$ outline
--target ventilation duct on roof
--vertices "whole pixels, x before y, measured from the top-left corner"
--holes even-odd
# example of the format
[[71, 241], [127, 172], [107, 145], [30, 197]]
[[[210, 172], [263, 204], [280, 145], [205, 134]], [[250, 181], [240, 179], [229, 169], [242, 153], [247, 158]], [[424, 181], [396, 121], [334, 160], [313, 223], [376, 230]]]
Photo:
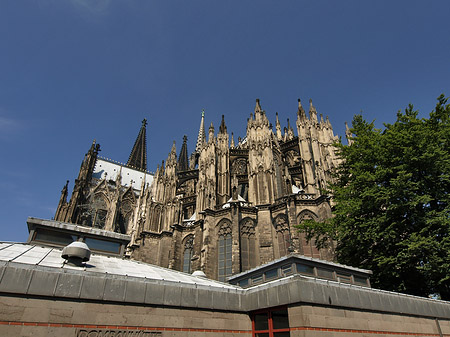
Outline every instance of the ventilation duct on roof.
[[77, 242], [73, 242], [64, 248], [61, 257], [67, 260], [67, 262], [72, 263], [76, 265], [80, 265], [84, 262], [85, 262], [89, 261], [91, 253], [90, 249], [89, 248], [86, 243], [79, 241], [75, 241]]
[[206, 276], [204, 272], [200, 270], [196, 270], [198, 271], [194, 271], [192, 274], [192, 276], [201, 277], [206, 278]]

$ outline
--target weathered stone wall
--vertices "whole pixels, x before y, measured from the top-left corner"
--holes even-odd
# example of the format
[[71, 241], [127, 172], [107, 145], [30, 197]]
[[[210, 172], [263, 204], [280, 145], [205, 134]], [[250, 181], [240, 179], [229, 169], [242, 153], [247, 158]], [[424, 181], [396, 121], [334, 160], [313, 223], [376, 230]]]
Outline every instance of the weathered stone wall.
[[138, 249], [133, 250], [132, 255], [132, 259], [144, 262], [161, 266], [167, 268], [169, 267], [170, 257], [173, 256], [172, 237], [172, 233], [166, 232], [162, 234], [145, 234], [140, 240]]
[[68, 300], [25, 298], [2, 296], [0, 300], [0, 336], [18, 336], [51, 337], [69, 336], [84, 337], [119, 337], [137, 336], [186, 337], [195, 337], [222, 336], [227, 337], [250, 336], [251, 324], [249, 316], [244, 313], [223, 312], [202, 310], [140, 306], [127, 304], [95, 303]]
[[362, 336], [393, 335], [401, 337], [404, 336], [448, 336], [450, 333], [450, 320], [438, 320], [430, 318], [416, 317], [407, 315], [383, 313], [345, 309], [333, 308], [321, 306], [301, 305], [288, 308], [291, 333], [291, 337], [353, 336], [355, 337]]
[[[197, 337], [219, 336], [224, 337], [251, 336], [251, 324], [250, 317], [247, 313], [148, 306], [125, 304], [84, 302], [76, 300], [69, 300], [6, 296], [1, 296], [0, 301], [0, 336], [22, 336], [45, 337], [67, 336], [86, 337], [109, 336], [107, 337], [147, 336], [176, 337], [180, 336]], [[340, 308], [322, 305], [299, 304], [288, 307], [291, 337], [368, 336], [386, 335], [405, 336], [450, 336], [450, 320], [404, 314], [346, 308]]]

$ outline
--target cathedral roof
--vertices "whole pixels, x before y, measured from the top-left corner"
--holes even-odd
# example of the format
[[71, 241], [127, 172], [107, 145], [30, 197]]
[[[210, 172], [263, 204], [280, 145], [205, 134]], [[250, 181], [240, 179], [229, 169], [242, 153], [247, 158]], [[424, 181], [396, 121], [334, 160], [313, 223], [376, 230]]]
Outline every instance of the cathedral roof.
[[198, 136], [196, 145], [195, 152], [200, 153], [202, 147], [205, 142], [206, 144], [206, 139], [204, 123], [204, 118], [205, 112], [206, 111], [202, 110], [202, 114], [200, 126]]
[[84, 266], [79, 266], [68, 264], [62, 256], [61, 258], [62, 249], [32, 244], [4, 242], [0, 242], [0, 262], [3, 261], [13, 263], [38, 267], [54, 268], [58, 271], [70, 270], [74, 274], [84, 274], [88, 271], [90, 275], [96, 274], [106, 278], [106, 275], [120, 277], [118, 276], [131, 277], [147, 281], [172, 282], [179, 284], [185, 284], [209, 286], [217, 288], [236, 289], [236, 286], [205, 278], [201, 278], [185, 273], [137, 261], [124, 259], [120, 257], [108, 256], [101, 254], [92, 253], [89, 261]]
[[127, 165], [141, 170], [147, 170], [147, 158], [146, 135], [146, 131], [147, 119], [142, 120], [142, 125], [128, 160]]
[[181, 148], [179, 157], [178, 162], [178, 170], [181, 171], [186, 171], [189, 169], [189, 165], [187, 147], [187, 137], [186, 134], [183, 138], [183, 143]]

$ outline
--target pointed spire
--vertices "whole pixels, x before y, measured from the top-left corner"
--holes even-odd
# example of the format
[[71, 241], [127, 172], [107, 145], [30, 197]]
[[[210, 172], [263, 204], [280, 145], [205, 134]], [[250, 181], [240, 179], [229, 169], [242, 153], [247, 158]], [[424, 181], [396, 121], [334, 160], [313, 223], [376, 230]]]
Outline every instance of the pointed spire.
[[67, 180], [66, 183], [63, 188], [61, 192], [61, 200], [64, 200], [62, 201], [67, 202], [68, 188], [69, 180]]
[[278, 141], [279, 141], [283, 138], [282, 137], [281, 125], [279, 121], [278, 112], [276, 112], [276, 133]]
[[185, 134], [183, 138], [183, 143], [180, 152], [178, 162], [178, 171], [187, 171], [189, 168], [188, 158], [187, 145], [187, 137]]
[[127, 165], [141, 170], [147, 170], [147, 158], [146, 135], [146, 131], [147, 119], [143, 119], [141, 128], [137, 137], [134, 145], [128, 160]]
[[[94, 139], [92, 144], [90, 148], [86, 154], [81, 165], [78, 177], [78, 180], [86, 182], [90, 181], [91, 176], [95, 166], [95, 164], [97, 160], [98, 152], [100, 152], [100, 144], [96, 144], [96, 140]], [[73, 187], [76, 188], [76, 186]]]
[[306, 116], [305, 111], [301, 103], [301, 101], [302, 100], [298, 99], [298, 108], [297, 115], [299, 119], [306, 119]]
[[263, 111], [262, 110], [260, 103], [260, 99], [258, 97], [256, 100], [255, 112], [255, 116], [256, 118], [256, 113], [259, 112]]
[[222, 115], [222, 118], [221, 123], [219, 129], [219, 133], [223, 134], [227, 133], [227, 130], [224, 119], [224, 115]]
[[231, 138], [230, 147], [233, 148], [235, 147], [234, 136], [232, 131], [231, 136]]
[[288, 117], [287, 122], [287, 128], [288, 136], [288, 140], [292, 140], [294, 137], [294, 131], [291, 125], [290, 126], [290, 121]]
[[195, 152], [200, 153], [202, 147], [205, 142], [206, 144], [206, 139], [204, 123], [204, 119], [205, 113], [204, 109], [202, 109], [202, 114], [200, 126], [196, 145]]
[[171, 150], [168, 156], [167, 165], [176, 165], [177, 161], [175, 160], [177, 159], [176, 152], [176, 143], [174, 139], [173, 144]]
[[62, 191], [60, 192], [63, 193], [67, 193], [68, 189], [69, 180], [67, 180], [65, 185], [64, 186]]
[[310, 106], [309, 112], [310, 116], [310, 120], [316, 122], [317, 122], [317, 112], [315, 107], [313, 106], [312, 99], [309, 100]]
[[324, 124], [325, 123], [323, 118], [323, 114], [320, 114], [320, 124]]
[[209, 131], [208, 142], [210, 142], [214, 141], [214, 127], [212, 121], [211, 124], [209, 128]]

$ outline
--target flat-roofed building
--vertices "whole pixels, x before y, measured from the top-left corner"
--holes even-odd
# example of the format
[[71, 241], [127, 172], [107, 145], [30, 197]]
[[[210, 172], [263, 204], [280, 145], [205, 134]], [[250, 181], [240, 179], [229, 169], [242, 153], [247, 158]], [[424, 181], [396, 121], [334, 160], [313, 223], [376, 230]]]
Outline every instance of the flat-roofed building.
[[0, 336], [58, 337], [63, 336], [90, 337], [129, 337], [143, 336], [178, 337], [225, 337], [250, 336], [254, 337], [347, 336], [450, 336], [450, 303], [448, 302], [373, 289], [368, 281], [369, 271], [296, 255], [291, 255], [234, 276], [230, 283], [240, 283], [247, 278], [248, 284], [237, 285], [208, 279], [201, 273], [189, 274], [134, 260], [100, 249], [91, 251], [85, 242], [74, 241], [64, 248], [54, 236], [71, 234], [81, 240], [91, 238], [115, 242], [118, 238], [101, 230], [89, 231], [81, 226], [67, 226], [63, 223], [28, 218], [29, 228], [37, 234], [41, 228], [54, 231], [50, 238], [33, 239], [28, 243], [0, 242]]

